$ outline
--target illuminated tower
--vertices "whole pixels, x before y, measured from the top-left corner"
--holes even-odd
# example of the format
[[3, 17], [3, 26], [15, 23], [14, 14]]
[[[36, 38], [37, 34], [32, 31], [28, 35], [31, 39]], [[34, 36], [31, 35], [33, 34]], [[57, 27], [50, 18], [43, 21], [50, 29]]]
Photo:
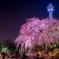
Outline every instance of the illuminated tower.
[[52, 4], [53, 3], [49, 3], [48, 7], [47, 5], [47, 10], [49, 13], [49, 19], [53, 19], [53, 15], [54, 7]]

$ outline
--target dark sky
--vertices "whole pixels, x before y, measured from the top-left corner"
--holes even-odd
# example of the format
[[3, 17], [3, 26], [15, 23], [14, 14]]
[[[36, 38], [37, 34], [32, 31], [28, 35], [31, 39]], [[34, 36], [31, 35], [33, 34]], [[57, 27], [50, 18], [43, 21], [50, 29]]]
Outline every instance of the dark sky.
[[59, 0], [24, 0], [26, 1], [22, 0], [10, 0], [6, 1], [7, 0], [3, 1], [0, 1], [0, 42], [2, 40], [3, 41], [7, 39], [15, 40], [19, 33], [20, 28], [18, 27], [25, 23], [26, 19], [29, 18], [33, 17], [36, 16], [34, 17], [44, 18], [48, 17], [47, 6], [49, 2], [52, 2], [55, 7], [54, 13], [54, 17], [58, 19], [59, 19]]

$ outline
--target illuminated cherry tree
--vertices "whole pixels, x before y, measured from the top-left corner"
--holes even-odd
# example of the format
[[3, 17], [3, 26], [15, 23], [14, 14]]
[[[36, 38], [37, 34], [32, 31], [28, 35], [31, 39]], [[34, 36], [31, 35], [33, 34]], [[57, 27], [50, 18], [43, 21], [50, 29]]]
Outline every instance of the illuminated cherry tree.
[[[49, 47], [50, 43], [58, 42], [59, 34], [59, 20], [53, 19], [55, 20], [49, 20], [48, 18], [40, 20], [41, 19], [37, 18], [34, 17], [29, 19], [25, 22], [27, 23], [24, 23], [21, 27], [21, 28], [19, 32], [19, 36], [16, 38], [15, 42], [17, 45], [18, 48], [20, 43], [22, 48], [25, 47], [27, 50], [27, 48], [31, 49], [35, 47], [35, 45], [42, 46], [44, 43], [47, 47], [48, 45]], [[25, 45], [25, 46], [24, 47], [24, 45]]]

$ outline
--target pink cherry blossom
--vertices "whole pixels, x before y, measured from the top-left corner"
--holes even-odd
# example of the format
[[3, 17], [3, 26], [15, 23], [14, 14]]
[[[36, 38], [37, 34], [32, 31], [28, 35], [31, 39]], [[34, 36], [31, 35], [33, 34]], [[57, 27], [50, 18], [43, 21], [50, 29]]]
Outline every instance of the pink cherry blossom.
[[53, 43], [58, 41], [59, 35], [59, 20], [54, 19], [52, 20], [48, 19], [48, 18], [40, 20], [41, 19], [37, 18], [34, 17], [29, 19], [25, 22], [27, 23], [24, 23], [21, 27], [20, 32], [19, 30], [19, 35], [16, 39], [15, 42], [19, 48], [19, 44], [21, 44], [21, 42], [24, 42], [25, 46], [25, 48], [32, 48], [36, 45], [35, 44], [42, 46], [41, 45], [45, 44], [46, 45], [50, 45], [50, 43]]

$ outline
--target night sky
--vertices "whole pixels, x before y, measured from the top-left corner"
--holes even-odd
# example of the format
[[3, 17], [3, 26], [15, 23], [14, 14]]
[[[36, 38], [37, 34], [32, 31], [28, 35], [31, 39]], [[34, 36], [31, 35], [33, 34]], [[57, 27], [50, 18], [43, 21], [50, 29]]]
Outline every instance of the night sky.
[[41, 18], [39, 19], [44, 18], [48, 17], [47, 7], [49, 2], [53, 3], [54, 7], [55, 7], [54, 12], [54, 18], [59, 19], [59, 0], [24, 0], [26, 1], [22, 0], [11, 0], [5, 1], [7, 0], [3, 1], [0, 1], [0, 41], [3, 41], [7, 39], [15, 40], [16, 38], [19, 34], [20, 26], [25, 23], [27, 18], [36, 17]]

